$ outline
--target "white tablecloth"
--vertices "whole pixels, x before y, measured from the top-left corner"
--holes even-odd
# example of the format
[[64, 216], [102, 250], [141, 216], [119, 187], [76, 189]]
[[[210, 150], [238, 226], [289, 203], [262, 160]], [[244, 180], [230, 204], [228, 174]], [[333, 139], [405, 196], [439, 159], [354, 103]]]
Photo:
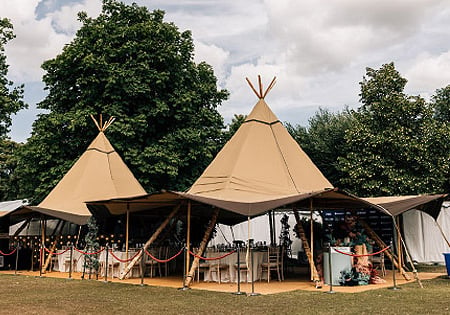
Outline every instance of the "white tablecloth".
[[[64, 251], [66, 250], [57, 250], [56, 253], [61, 255], [56, 255], [57, 259], [57, 263], [53, 265], [53, 270], [61, 272], [69, 272], [70, 270], [70, 250]], [[74, 250], [73, 249], [72, 256], [72, 272], [82, 272], [83, 270], [84, 263], [84, 259], [82, 254]]]
[[[121, 262], [117, 260], [114, 256], [122, 260], [130, 259], [136, 255], [137, 251], [131, 249], [128, 253], [128, 259], [125, 251], [113, 251], [114, 257], [109, 251], [108, 256], [108, 263], [109, 267], [108, 272], [108, 277], [114, 277], [118, 278], [123, 273], [125, 268], [131, 262]], [[104, 267], [106, 259], [106, 251], [103, 251], [100, 255], [99, 260], [101, 267], [100, 272], [101, 276], [105, 276], [105, 269]], [[133, 277], [140, 277], [140, 272], [139, 265], [139, 261], [132, 270], [127, 274], [126, 278]], [[110, 267], [113, 266], [113, 268]]]
[[[238, 274], [236, 263], [237, 263], [237, 252], [227, 256], [227, 257], [220, 259], [220, 264], [224, 264], [228, 265], [228, 269], [221, 270], [221, 282], [237, 282]], [[261, 272], [261, 263], [267, 260], [267, 252], [255, 251], [253, 253], [253, 281], [259, 280]], [[241, 270], [240, 277], [240, 282], [251, 282], [252, 278], [251, 273], [246, 270]], [[209, 270], [204, 273], [204, 281], [218, 281], [217, 273], [213, 273]], [[227, 253], [221, 252], [207, 252], [204, 257], [217, 257], [222, 256]], [[241, 265], [245, 265], [246, 260], [247, 252], [246, 250], [241, 250], [240, 257]], [[207, 261], [210, 265], [217, 264], [218, 260], [211, 260]], [[251, 262], [251, 253], [249, 253], [248, 261]], [[268, 275], [262, 275], [262, 278], [266, 277]]]

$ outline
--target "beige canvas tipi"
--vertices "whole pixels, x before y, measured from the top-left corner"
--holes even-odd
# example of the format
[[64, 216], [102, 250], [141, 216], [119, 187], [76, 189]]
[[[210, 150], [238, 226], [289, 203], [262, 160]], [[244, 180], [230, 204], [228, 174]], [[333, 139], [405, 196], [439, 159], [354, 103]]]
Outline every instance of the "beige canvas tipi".
[[103, 125], [100, 118], [100, 124], [91, 116], [99, 130], [99, 134], [92, 142], [86, 150], [48, 195], [37, 207], [28, 207], [33, 210], [78, 224], [85, 224], [91, 215], [85, 203], [86, 201], [115, 198], [132, 197], [146, 194], [146, 192], [137, 180], [107, 139], [104, 133], [114, 120], [112, 117]]
[[267, 210], [312, 196], [334, 188], [319, 170], [291, 136], [283, 125], [267, 105], [264, 98], [275, 83], [275, 78], [264, 93], [261, 82], [259, 77], [259, 92], [249, 83], [259, 100], [244, 122], [186, 194], [190, 198], [222, 208], [252, 216]]

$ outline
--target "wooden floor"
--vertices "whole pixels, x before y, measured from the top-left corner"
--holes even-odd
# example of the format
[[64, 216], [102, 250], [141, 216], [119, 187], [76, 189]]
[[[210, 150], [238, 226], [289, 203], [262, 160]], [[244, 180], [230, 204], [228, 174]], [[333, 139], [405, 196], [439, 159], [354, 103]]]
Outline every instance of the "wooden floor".
[[[330, 287], [326, 284], [319, 289], [315, 287], [314, 283], [304, 278], [291, 278], [281, 282], [277, 281], [266, 282], [268, 281], [256, 281], [254, 284], [254, 292], [262, 294], [272, 294], [298, 290], [303, 290], [323, 292], [329, 291]], [[333, 286], [333, 292], [354, 293], [383, 288], [393, 287], [393, 282], [392, 273], [388, 272], [385, 278], [386, 283], [380, 284], [374, 284], [358, 286]], [[232, 293], [237, 291], [237, 283], [229, 283], [201, 282], [194, 281], [191, 285], [191, 289], [205, 290], [223, 292], [228, 292]], [[144, 285], [178, 288], [182, 287], [182, 277], [164, 277], [144, 278]], [[141, 278], [136, 278], [120, 280], [116, 278], [108, 278], [108, 281], [113, 282], [127, 283], [137, 285], [141, 285]], [[419, 273], [419, 278], [422, 280], [432, 279], [444, 275], [441, 273]], [[41, 276], [45, 277], [68, 278], [68, 273], [54, 272], [48, 272]], [[401, 275], [397, 273], [396, 278], [397, 285], [401, 286], [403, 284], [416, 282], [412, 274], [410, 274], [412, 280], [406, 281]], [[252, 287], [251, 283], [241, 283], [240, 290], [248, 294], [252, 292]], [[39, 272], [23, 271], [18, 271], [16, 274], [26, 276], [39, 276]], [[82, 273], [74, 273], [71, 278], [81, 280]], [[10, 271], [0, 271], [0, 274], [15, 274], [14, 270]], [[104, 281], [104, 278], [99, 278], [99, 281]]]

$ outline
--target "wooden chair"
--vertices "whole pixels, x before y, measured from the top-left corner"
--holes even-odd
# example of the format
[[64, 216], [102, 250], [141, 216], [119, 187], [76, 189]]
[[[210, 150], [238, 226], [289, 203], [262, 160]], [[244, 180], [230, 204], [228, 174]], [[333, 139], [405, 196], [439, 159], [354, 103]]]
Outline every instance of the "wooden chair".
[[267, 281], [270, 282], [271, 272], [276, 271], [277, 273], [278, 281], [284, 280], [283, 259], [284, 252], [282, 247], [275, 246], [277, 247], [269, 247], [268, 249], [267, 258], [266, 262], [261, 263], [261, 269], [259, 278], [261, 282], [263, 272], [267, 272]]
[[[159, 256], [155, 257], [161, 260], [164, 260], [169, 258], [169, 249], [171, 249], [167, 246], [163, 246], [159, 248]], [[165, 262], [163, 263], [158, 263], [158, 266], [159, 276], [162, 277], [162, 269], [164, 269], [164, 274], [166, 278], [168, 275], [169, 262]]]
[[226, 270], [229, 269], [229, 265], [227, 264], [221, 263], [221, 260], [215, 260], [217, 261], [213, 261], [210, 265], [209, 272], [211, 276], [214, 272], [217, 276], [218, 282], [220, 285], [221, 281], [221, 272]]
[[[149, 270], [149, 274], [150, 278], [151, 278], [155, 275], [156, 267], [158, 264], [158, 263], [146, 254], [143, 255], [145, 256], [144, 263], [144, 270], [142, 270], [144, 277], [146, 273], [148, 269]], [[149, 248], [148, 251], [151, 254], [155, 257], [158, 258], [159, 253], [159, 249], [157, 248]]]

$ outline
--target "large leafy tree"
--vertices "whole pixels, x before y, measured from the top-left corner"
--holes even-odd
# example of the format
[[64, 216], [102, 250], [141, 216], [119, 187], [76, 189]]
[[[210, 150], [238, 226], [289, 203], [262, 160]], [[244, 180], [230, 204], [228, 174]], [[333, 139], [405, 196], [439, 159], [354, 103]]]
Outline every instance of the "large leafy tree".
[[305, 152], [329, 181], [336, 187], [341, 187], [341, 179], [343, 175], [338, 166], [338, 158], [344, 156], [347, 152], [347, 148], [345, 138], [345, 131], [350, 128], [354, 120], [352, 111], [347, 109], [337, 113], [333, 113], [328, 110], [321, 108], [314, 116], [309, 119], [309, 124], [308, 128], [300, 126], [294, 127], [288, 124], [287, 129]]
[[435, 193], [442, 192], [449, 173], [449, 161], [448, 140], [448, 135], [438, 122], [433, 117], [432, 106], [426, 103], [424, 99], [418, 96], [409, 96], [404, 93], [404, 88], [407, 82], [396, 70], [394, 64], [384, 64], [379, 70], [367, 68], [366, 75], [361, 83], [361, 90], [360, 94], [362, 105], [355, 114], [355, 119], [345, 135], [348, 148], [346, 156], [339, 159], [339, 166], [345, 176], [342, 180], [354, 193], [364, 196], [428, 193]]
[[18, 145], [8, 138], [8, 133], [12, 124], [11, 115], [26, 107], [26, 105], [23, 101], [23, 85], [18, 86], [14, 86], [14, 83], [7, 78], [8, 70], [8, 65], [6, 61], [5, 48], [6, 44], [15, 37], [13, 30], [13, 26], [8, 19], [4, 18], [0, 20], [0, 200], [6, 200], [14, 197], [15, 194], [10, 182], [10, 178], [14, 163], [12, 160], [13, 154]]
[[164, 21], [164, 12], [157, 10], [150, 12], [147, 8], [136, 5], [128, 5], [112, 0], [104, 0], [101, 14], [96, 18], [90, 18], [84, 13], [78, 14], [82, 25], [73, 41], [65, 46], [61, 54], [43, 64], [45, 82], [48, 95], [38, 106], [49, 112], [41, 115], [34, 124], [31, 137], [21, 152], [17, 177], [22, 179], [22, 194], [32, 196], [35, 202], [39, 202], [59, 180], [98, 132], [87, 114], [108, 114], [118, 118], [107, 131], [107, 136], [145, 189], [150, 192], [163, 188], [183, 190], [188, 187], [207, 165], [217, 151], [224, 120], [216, 109], [229, 94], [224, 90], [217, 90], [217, 81], [211, 67], [205, 63], [196, 64], [193, 60], [194, 48], [190, 31], [180, 32], [175, 25]]

